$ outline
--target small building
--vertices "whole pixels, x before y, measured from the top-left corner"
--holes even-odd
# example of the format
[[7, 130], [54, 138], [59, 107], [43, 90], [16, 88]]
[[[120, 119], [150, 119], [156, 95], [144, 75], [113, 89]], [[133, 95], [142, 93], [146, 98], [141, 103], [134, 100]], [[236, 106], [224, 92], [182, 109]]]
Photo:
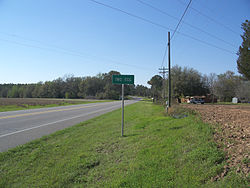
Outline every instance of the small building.
[[238, 103], [238, 99], [239, 98], [235, 97], [233, 98], [232, 99], [232, 103], [237, 104]]

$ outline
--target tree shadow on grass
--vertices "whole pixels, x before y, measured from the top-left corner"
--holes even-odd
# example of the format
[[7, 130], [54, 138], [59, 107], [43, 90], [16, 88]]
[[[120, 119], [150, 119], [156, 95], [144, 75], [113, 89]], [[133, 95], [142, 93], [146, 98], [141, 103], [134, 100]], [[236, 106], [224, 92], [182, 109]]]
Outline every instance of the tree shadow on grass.
[[138, 136], [140, 134], [130, 134], [126, 135], [123, 135], [123, 137], [129, 137]]
[[176, 130], [181, 129], [185, 126], [177, 126], [169, 128], [171, 130]]

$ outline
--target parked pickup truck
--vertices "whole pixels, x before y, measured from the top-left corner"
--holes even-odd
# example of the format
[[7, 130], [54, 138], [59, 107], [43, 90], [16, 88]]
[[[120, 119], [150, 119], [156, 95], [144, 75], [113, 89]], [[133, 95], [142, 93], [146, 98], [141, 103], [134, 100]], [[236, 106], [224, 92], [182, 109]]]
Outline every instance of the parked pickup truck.
[[203, 99], [192, 99], [191, 98], [190, 103], [195, 104], [204, 104], [205, 103]]

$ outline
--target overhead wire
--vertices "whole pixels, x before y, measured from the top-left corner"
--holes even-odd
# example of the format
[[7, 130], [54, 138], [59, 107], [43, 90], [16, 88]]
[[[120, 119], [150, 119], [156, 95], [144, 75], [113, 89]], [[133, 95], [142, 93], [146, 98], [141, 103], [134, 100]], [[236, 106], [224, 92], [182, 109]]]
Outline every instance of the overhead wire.
[[[103, 3], [95, 0], [88, 0], [90, 1], [103, 6], [113, 10], [118, 11], [135, 18], [151, 24], [166, 30], [174, 31], [175, 30], [171, 28], [155, 22], [137, 15], [133, 14], [118, 8]], [[231, 51], [220, 47], [207, 42], [192, 36], [178, 31], [175, 32], [179, 34], [188, 38], [190, 38], [199, 42], [207, 45], [218, 49], [226, 52], [232, 54], [236, 54], [236, 52], [233, 52]]]
[[[0, 39], [2, 41], [15, 44], [24, 46], [29, 47], [36, 48], [44, 50], [52, 51], [61, 53], [74, 56], [82, 57], [86, 58], [82, 53], [77, 51], [66, 48], [65, 48], [50, 44], [40, 41], [20, 36], [21, 35], [10, 34], [3, 32], [0, 31], [1, 34], [10, 35], [8, 36], [20, 38], [34, 42], [44, 44], [51, 47], [58, 49], [60, 50], [57, 50], [49, 48], [42, 47], [34, 45], [26, 44], [14, 41], [4, 39]], [[118, 11], [141, 20], [166, 30], [174, 31], [174, 29], [152, 21], [148, 19], [141, 17], [118, 8], [113, 7], [109, 5], [99, 2], [95, 0], [89, 0], [91, 1], [104, 6], [111, 9]], [[185, 37], [190, 38], [199, 42], [218, 49], [232, 54], [236, 54], [235, 53], [228, 50], [212, 44], [202, 40], [186, 34], [176, 31], [178, 33]], [[145, 69], [145, 67], [140, 67], [140, 66], [122, 63], [114, 60], [108, 59], [108, 61], [113, 62], [116, 64], [118, 64], [133, 67], [140, 69], [148, 70], [150, 69]], [[106, 58], [102, 58], [102, 59], [106, 59], [107, 60]]]
[[[176, 27], [174, 30], [174, 31], [171, 37], [170, 38], [170, 42], [174, 36], [174, 35], [176, 32], [180, 24], [188, 9], [192, 1], [193, 0], [190, 0], [189, 3], [185, 9]], [[169, 44], [167, 44], [165, 48], [165, 49], [164, 53], [161, 67], [163, 67], [163, 66], [166, 56], [167, 49]]]
[[[181, 23], [186, 25], [196, 30], [206, 34], [207, 35], [220, 41], [233, 47], [237, 47], [235, 45], [217, 36], [198, 27], [183, 20]], [[141, 0], [135, 0], [137, 1], [145, 6], [149, 7], [154, 10], [163, 14], [173, 19], [178, 20], [180, 19], [170, 14], [165, 11], [154, 6]]]
[[[24, 43], [11, 40], [3, 39], [0, 38], [0, 42], [1, 41], [18, 45], [34, 48], [40, 49], [48, 51], [51, 51], [59, 53], [68, 55], [75, 56], [86, 59], [85, 55], [82, 55], [84, 54], [77, 52], [72, 51], [74, 50], [66, 50], [65, 48], [57, 48], [60, 50], [49, 48], [43, 47], [35, 45], [29, 44]], [[108, 59], [101, 57], [101, 59], [107, 60], [105, 61], [114, 62], [112, 63], [117, 64], [125, 66], [133, 67], [139, 69], [143, 69], [148, 71], [152, 69], [148, 68], [142, 67], [135, 65], [134, 65], [123, 63], [116, 61], [117, 60]], [[34, 41], [38, 42], [40, 41], [30, 39], [30, 41]], [[51, 46], [53, 46], [52, 44]], [[63, 51], [61, 50], [63, 49]]]
[[[193, 0], [190, 0], [189, 4], [188, 4], [183, 13], [174, 31], [171, 37], [170, 36], [170, 41], [171, 41], [180, 24], [188, 9], [192, 1]], [[163, 57], [161, 66], [162, 68], [165, 61], [166, 55], [167, 54], [168, 42], [165, 48]]]
[[136, 15], [123, 10], [112, 6], [95, 0], [88, 0], [93, 2], [95, 3], [103, 6], [114, 10], [117, 11], [121, 12], [132, 17], [139, 19], [145, 22], [147, 22], [153, 25], [163, 28], [163, 29], [172, 30], [171, 28], [157, 23], [145, 18]]
[[[228, 26], [224, 24], [209, 16], [193, 7], [191, 7], [191, 9], [199, 14], [204, 17], [215, 23], [220, 26], [223, 27], [229, 31], [237, 35], [238, 36], [240, 36], [240, 33], [237, 32], [232, 29]], [[182, 0], [178, 0], [179, 3], [185, 5], [187, 4], [181, 1]]]
[[182, 15], [173, 33], [171, 37], [170, 38], [171, 41], [173, 37], [174, 37], [175, 33], [177, 30], [180, 24], [188, 9], [192, 1], [193, 0], [190, 0]]
[[81, 52], [74, 50], [66, 48], [56, 45], [47, 43], [47, 42], [37, 40], [25, 37], [20, 35], [7, 33], [2, 31], [0, 31], [0, 35], [1, 34], [12, 37], [19, 38], [23, 40], [29, 41], [42, 44], [43, 45], [50, 46], [48, 47], [56, 48], [60, 50], [67, 51], [67, 52], [69, 51], [73, 53], [81, 53]]

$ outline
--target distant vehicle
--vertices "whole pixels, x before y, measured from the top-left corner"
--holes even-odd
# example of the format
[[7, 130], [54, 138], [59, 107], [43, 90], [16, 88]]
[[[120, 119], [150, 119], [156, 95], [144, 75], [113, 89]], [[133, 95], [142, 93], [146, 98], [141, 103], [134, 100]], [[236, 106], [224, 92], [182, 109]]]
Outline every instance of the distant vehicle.
[[195, 104], [204, 104], [206, 102], [202, 99], [192, 99], [191, 98], [190, 103]]

